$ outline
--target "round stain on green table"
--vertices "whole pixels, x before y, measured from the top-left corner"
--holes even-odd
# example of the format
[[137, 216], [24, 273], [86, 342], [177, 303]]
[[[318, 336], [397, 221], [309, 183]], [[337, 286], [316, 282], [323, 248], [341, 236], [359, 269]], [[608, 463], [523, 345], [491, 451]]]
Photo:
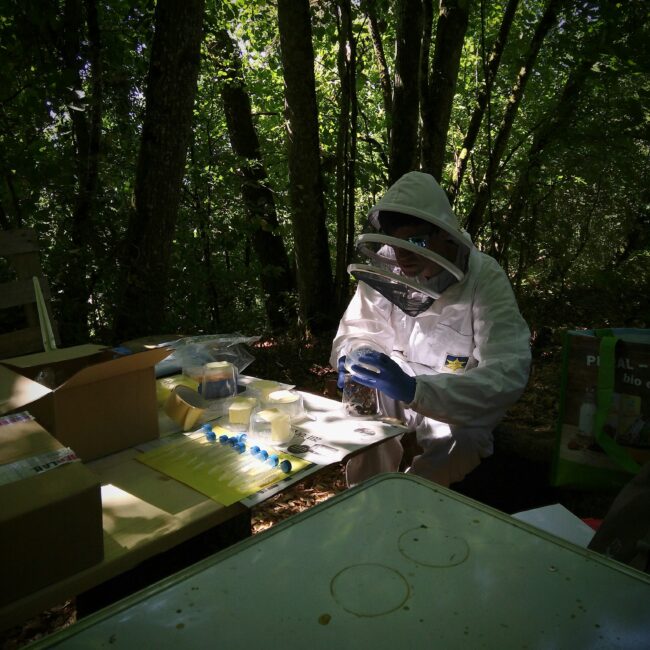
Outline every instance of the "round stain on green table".
[[343, 569], [330, 582], [330, 590], [336, 602], [347, 612], [363, 617], [372, 617], [384, 615], [397, 610], [405, 604], [410, 595], [410, 588], [405, 578], [396, 570], [380, 564], [372, 563], [352, 565]]
[[407, 530], [401, 534], [398, 541], [399, 550], [404, 556], [423, 566], [440, 568], [455, 566], [465, 561], [469, 555], [469, 547], [465, 539], [450, 532], [437, 528], [432, 528], [425, 526], [421, 526]]

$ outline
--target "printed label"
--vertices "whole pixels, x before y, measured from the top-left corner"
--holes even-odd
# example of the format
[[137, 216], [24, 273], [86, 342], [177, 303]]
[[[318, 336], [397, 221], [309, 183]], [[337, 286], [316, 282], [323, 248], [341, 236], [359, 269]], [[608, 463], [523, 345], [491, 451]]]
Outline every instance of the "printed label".
[[20, 460], [0, 466], [0, 486], [41, 474], [57, 467], [73, 462], [80, 461], [74, 452], [69, 447], [59, 449]]

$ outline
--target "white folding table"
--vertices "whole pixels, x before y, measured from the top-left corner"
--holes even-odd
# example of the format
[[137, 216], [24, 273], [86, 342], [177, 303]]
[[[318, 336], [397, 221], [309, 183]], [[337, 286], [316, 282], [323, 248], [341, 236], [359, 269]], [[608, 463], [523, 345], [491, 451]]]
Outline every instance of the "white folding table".
[[42, 641], [37, 647], [84, 648], [246, 648], [460, 648], [531, 648], [650, 648], [650, 577], [418, 477], [387, 473], [349, 490], [262, 533], [235, 545]]

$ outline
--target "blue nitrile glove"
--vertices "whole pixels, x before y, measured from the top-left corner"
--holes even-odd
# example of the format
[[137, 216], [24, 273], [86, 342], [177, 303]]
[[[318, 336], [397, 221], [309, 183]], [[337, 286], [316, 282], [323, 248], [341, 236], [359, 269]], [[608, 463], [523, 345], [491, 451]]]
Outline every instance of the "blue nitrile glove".
[[338, 372], [337, 385], [338, 389], [343, 390], [344, 386], [344, 379], [346, 374], [345, 365], [345, 361], [347, 357], [343, 356], [338, 359]]
[[392, 398], [408, 404], [412, 402], [415, 395], [416, 385], [416, 378], [408, 375], [400, 368], [398, 364], [385, 354], [377, 351], [372, 351], [362, 354], [359, 358], [359, 363], [374, 367], [374, 370], [370, 370], [361, 365], [353, 365], [351, 368], [353, 381], [371, 388], [375, 388]]

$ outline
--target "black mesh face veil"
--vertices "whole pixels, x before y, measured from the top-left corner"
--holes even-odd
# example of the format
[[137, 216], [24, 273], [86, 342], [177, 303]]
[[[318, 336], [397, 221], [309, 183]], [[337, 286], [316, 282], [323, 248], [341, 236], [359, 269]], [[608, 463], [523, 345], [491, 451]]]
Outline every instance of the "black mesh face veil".
[[414, 289], [399, 279], [392, 279], [380, 273], [373, 266], [356, 264], [349, 267], [348, 271], [358, 280], [364, 282], [381, 294], [390, 302], [398, 307], [406, 314], [412, 317], [419, 315], [428, 309], [434, 302], [435, 298]]
[[417, 237], [402, 239], [388, 235], [367, 233], [357, 239], [357, 251], [367, 259], [369, 263], [349, 265], [348, 272], [358, 280], [366, 283], [409, 316], [416, 316], [426, 311], [441, 294], [451, 285], [463, 279], [469, 253], [469, 247], [454, 242], [447, 248], [450, 253], [446, 256], [427, 248], [425, 238]]

